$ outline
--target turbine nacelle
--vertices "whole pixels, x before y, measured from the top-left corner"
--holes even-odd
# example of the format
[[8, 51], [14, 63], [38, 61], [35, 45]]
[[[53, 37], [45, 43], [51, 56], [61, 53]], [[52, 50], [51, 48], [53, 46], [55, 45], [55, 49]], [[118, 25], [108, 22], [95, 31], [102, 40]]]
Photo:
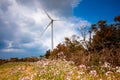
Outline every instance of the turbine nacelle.
[[63, 21], [61, 20], [56, 20], [52, 19], [48, 13], [44, 10], [44, 11], [48, 17], [51, 21], [50, 22], [41, 34], [40, 36], [40, 38], [51, 24], [51, 50], [53, 50], [54, 46], [53, 33], [53, 25], [54, 21]]

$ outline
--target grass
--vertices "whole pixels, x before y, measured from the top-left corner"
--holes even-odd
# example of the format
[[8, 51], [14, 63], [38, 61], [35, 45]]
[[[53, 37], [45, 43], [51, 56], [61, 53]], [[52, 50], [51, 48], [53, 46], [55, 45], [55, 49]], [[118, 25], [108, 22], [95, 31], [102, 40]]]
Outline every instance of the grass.
[[49, 60], [45, 59], [47, 60], [43, 60], [36, 62], [22, 62], [8, 63], [1, 65], [0, 66], [0, 80], [119, 80], [120, 78], [120, 66], [113, 67], [109, 65], [104, 64], [106, 65], [96, 66], [89, 66], [83, 65], [75, 66], [74, 62], [70, 61], [69, 62], [64, 60]]

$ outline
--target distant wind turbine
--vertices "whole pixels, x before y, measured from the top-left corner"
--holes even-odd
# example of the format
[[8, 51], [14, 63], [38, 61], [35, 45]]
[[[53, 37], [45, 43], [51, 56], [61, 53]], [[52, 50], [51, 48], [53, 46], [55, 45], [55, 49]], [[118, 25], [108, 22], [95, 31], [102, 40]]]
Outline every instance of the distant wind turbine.
[[51, 21], [50, 22], [41, 34], [40, 36], [42, 36], [49, 26], [51, 25], [51, 48], [53, 51], [54, 46], [53, 33], [53, 25], [54, 21], [62, 21], [60, 20], [55, 20], [52, 18], [50, 16], [46, 11], [44, 11], [48, 17]]

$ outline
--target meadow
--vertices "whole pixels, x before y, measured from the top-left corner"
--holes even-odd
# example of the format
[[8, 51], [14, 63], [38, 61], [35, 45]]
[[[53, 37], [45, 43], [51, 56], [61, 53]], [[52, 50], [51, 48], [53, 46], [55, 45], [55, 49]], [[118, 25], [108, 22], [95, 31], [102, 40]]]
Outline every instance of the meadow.
[[82, 64], [78, 66], [75, 65], [74, 62], [70, 61], [62, 60], [61, 59], [55, 60], [46, 59], [42, 59], [42, 60], [35, 62], [11, 62], [0, 65], [0, 80], [120, 80], [120, 66], [112, 66], [108, 63], [106, 61], [103, 65], [95, 66], [87, 66]]

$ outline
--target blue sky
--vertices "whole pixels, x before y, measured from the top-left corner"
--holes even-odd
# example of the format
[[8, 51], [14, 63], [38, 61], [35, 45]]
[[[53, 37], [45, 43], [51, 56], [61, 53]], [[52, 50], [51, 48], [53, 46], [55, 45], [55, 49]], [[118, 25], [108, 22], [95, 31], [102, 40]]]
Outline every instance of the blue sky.
[[54, 48], [59, 42], [63, 43], [64, 41], [64, 37], [70, 37], [74, 34], [80, 36], [80, 40], [82, 38], [80, 34], [80, 28], [84, 27], [88, 27], [92, 24], [98, 22], [96, 21], [106, 19], [109, 23], [112, 22], [114, 17], [120, 15], [120, 4], [119, 6], [120, 0], [0, 0], [0, 59], [15, 57], [19, 57], [20, 58], [22, 57], [39, 56], [44, 54], [46, 50], [51, 49], [51, 30], [49, 26], [45, 33], [41, 36], [40, 37], [41, 33], [49, 23], [50, 21], [46, 14], [45, 14], [44, 10], [48, 11], [47, 12], [52, 18], [60, 20], [65, 20], [63, 21], [54, 23]]
[[91, 22], [91, 23], [95, 23], [99, 20], [106, 20], [110, 23], [111, 22], [113, 22], [114, 17], [120, 15], [120, 0], [93, 0], [87, 1], [89, 0], [83, 0], [75, 9], [74, 7], [73, 14], [74, 15], [77, 17], [80, 17], [85, 19]]

